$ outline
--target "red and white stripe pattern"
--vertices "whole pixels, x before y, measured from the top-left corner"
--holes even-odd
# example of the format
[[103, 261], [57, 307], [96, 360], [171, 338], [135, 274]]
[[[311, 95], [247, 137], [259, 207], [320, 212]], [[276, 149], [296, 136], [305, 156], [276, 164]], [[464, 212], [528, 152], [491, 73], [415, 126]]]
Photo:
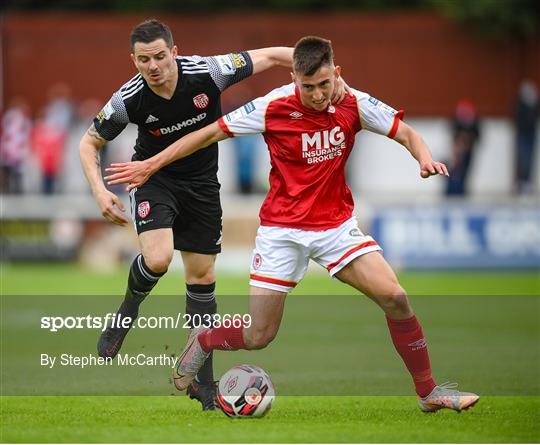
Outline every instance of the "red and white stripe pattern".
[[277, 278], [260, 275], [259, 274], [251, 273], [250, 276], [250, 285], [257, 287], [274, 290], [287, 293], [291, 291], [298, 283], [294, 281], [289, 281]]
[[329, 264], [326, 267], [330, 275], [333, 276], [345, 267], [350, 263], [356, 258], [360, 256], [370, 252], [382, 250], [375, 240], [369, 236], [364, 236], [362, 243], [350, 249], [344, 254], [336, 261]]

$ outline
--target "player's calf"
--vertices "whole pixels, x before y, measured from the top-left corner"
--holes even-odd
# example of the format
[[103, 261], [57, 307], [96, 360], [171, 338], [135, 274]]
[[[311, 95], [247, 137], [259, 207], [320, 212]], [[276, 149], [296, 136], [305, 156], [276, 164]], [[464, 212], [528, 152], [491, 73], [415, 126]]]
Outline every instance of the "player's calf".
[[[191, 329], [202, 321], [210, 319], [213, 320], [217, 310], [217, 304], [215, 296], [215, 282], [203, 284], [199, 283], [193, 284], [186, 283], [186, 313], [189, 317], [188, 321]], [[213, 409], [214, 405], [215, 387], [213, 368], [213, 354], [210, 353], [205, 362], [199, 371], [194, 382], [188, 388], [188, 395], [200, 401], [204, 410]], [[203, 278], [207, 277], [210, 278], [211, 276], [206, 269]], [[193, 271], [190, 272], [186, 271], [186, 274], [193, 278]]]
[[243, 330], [243, 337], [245, 345], [245, 349], [251, 350], [255, 350], [262, 349], [268, 346], [275, 338], [277, 334], [277, 329], [272, 329], [271, 327], [257, 328], [251, 327]]
[[[124, 300], [121, 305], [116, 314], [116, 326], [108, 326], [106, 330], [100, 336], [97, 347], [99, 356], [105, 358], [114, 358], [118, 353], [128, 332], [133, 324], [134, 320], [138, 317], [139, 306], [157, 283], [164, 273], [156, 273], [147, 266], [142, 255], [138, 255], [133, 262], [130, 269], [127, 287]], [[117, 321], [128, 317], [132, 320], [127, 327]]]

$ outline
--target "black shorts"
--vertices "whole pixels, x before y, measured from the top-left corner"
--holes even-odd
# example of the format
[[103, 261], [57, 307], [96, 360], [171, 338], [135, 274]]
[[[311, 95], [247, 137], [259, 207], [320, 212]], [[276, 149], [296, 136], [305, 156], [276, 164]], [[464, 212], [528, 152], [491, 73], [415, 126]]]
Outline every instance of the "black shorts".
[[151, 230], [163, 228], [172, 228], [174, 237], [174, 248], [182, 251], [206, 254], [215, 254], [221, 252], [222, 212], [219, 195], [220, 185], [216, 176], [208, 179], [188, 180], [177, 179], [170, 173], [157, 172], [146, 183], [130, 192], [131, 213], [138, 234]]

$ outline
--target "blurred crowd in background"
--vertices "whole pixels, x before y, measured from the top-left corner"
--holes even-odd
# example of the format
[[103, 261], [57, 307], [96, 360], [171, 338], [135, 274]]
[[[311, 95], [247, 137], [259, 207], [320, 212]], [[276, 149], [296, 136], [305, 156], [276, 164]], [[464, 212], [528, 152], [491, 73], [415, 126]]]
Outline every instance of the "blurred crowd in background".
[[48, 92], [48, 103], [40, 110], [31, 110], [25, 97], [19, 96], [12, 99], [2, 114], [0, 124], [0, 156], [1, 174], [0, 189], [2, 193], [17, 194], [41, 193], [47, 195], [59, 193], [80, 193], [88, 190], [79, 165], [78, 152], [78, 141], [90, 124], [102, 105], [98, 100], [90, 98], [78, 103], [72, 98], [70, 86], [65, 83], [59, 83], [51, 86]]
[[[515, 161], [514, 170], [514, 192], [520, 194], [530, 194], [534, 192], [533, 177], [533, 163], [538, 131], [538, 121], [540, 117], [540, 104], [538, 96], [538, 88], [532, 80], [525, 79], [521, 82], [519, 91], [512, 112], [514, 128], [514, 157]], [[482, 134], [481, 129], [481, 118], [474, 103], [468, 99], [460, 99], [457, 104], [452, 122], [452, 134], [453, 144], [451, 152], [453, 157], [447, 162], [451, 175], [447, 183], [446, 195], [465, 195], [467, 178], [470, 172], [472, 160]]]
[[[84, 193], [89, 191], [79, 165], [78, 152], [78, 141], [102, 106], [99, 100], [90, 98], [77, 103], [72, 97], [70, 87], [67, 83], [59, 83], [49, 87], [48, 102], [41, 110], [31, 110], [25, 97], [14, 97], [0, 116], [0, 163], [1, 169], [0, 192], [10, 194], [40, 194]], [[514, 146], [508, 148], [514, 151], [514, 193], [519, 194], [534, 194], [533, 176], [534, 158], [538, 135], [538, 124], [540, 117], [540, 104], [537, 85], [531, 80], [522, 80], [512, 112], [514, 128]], [[462, 98], [457, 102], [453, 118], [447, 124], [452, 137], [451, 158], [446, 160], [451, 174], [446, 187], [446, 195], [465, 195], [467, 191], [466, 185], [475, 151], [482, 136], [482, 119], [471, 99]], [[258, 164], [257, 153], [255, 137], [234, 138], [236, 191], [242, 194], [249, 194], [262, 191], [255, 180]], [[102, 165], [115, 161], [130, 160], [135, 140], [121, 137], [107, 145], [102, 154]], [[224, 112], [232, 111], [255, 96], [246, 86], [238, 85], [233, 96], [224, 103]]]

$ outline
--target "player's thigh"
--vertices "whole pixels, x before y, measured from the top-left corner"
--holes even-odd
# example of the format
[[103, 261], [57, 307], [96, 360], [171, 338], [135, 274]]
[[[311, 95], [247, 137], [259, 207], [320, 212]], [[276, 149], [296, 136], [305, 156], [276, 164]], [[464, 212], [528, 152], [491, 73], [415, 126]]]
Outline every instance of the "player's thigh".
[[358, 227], [357, 220], [353, 217], [343, 223], [339, 227], [321, 232], [313, 236], [310, 245], [310, 254], [312, 259], [327, 270], [332, 277], [357, 258], [368, 253], [381, 250], [380, 246], [377, 243], [372, 237], [363, 233]]
[[171, 228], [162, 228], [142, 232], [139, 235], [139, 243], [141, 252], [147, 265], [152, 271], [160, 273], [166, 271], [172, 259], [174, 250], [173, 243], [173, 233]]
[[139, 235], [147, 231], [165, 228], [172, 228], [176, 217], [178, 213], [178, 206], [176, 200], [174, 188], [171, 182], [158, 173], [150, 178], [149, 181], [141, 186], [131, 190], [130, 195], [131, 212], [133, 221], [138, 234]]
[[214, 266], [216, 258], [216, 254], [203, 254], [192, 252], [188, 252], [182, 251], [181, 254], [184, 266], [185, 281], [189, 284], [210, 284], [216, 281]]
[[374, 252], [370, 252], [356, 258], [335, 275], [336, 277], [370, 297], [374, 297], [398, 295], [403, 292], [395, 273], [379, 251]]
[[276, 227], [261, 226], [258, 230], [250, 270], [250, 285], [258, 288], [287, 293], [293, 289], [303, 277], [307, 269], [309, 258], [307, 250], [298, 240], [299, 230]]
[[222, 224], [222, 211], [219, 193], [219, 183], [215, 180], [210, 180], [201, 182], [189, 181], [178, 181], [175, 185], [177, 203], [179, 210], [173, 226], [175, 249], [185, 252], [208, 255], [214, 255], [221, 252]]

